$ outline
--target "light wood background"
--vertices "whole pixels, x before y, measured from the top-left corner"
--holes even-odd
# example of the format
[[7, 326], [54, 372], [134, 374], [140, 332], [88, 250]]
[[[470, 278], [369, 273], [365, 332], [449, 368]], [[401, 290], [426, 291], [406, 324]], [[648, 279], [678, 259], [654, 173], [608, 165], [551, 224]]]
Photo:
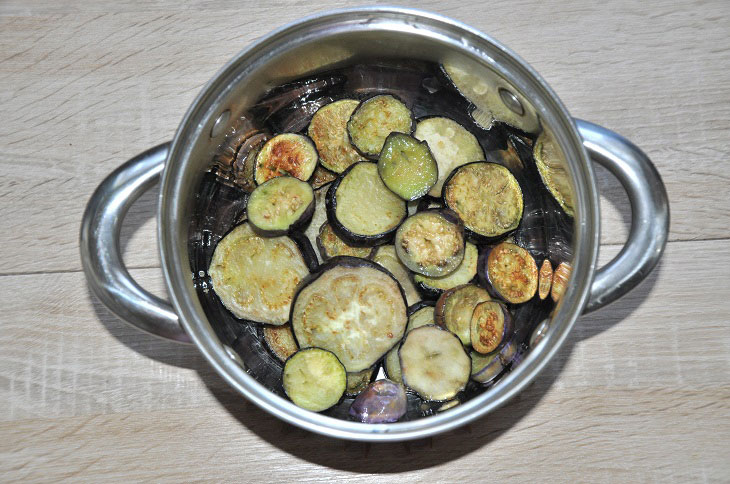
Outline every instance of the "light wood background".
[[[314, 4], [292, 0], [268, 2], [181, 0], [95, 2], [91, 0], [5, 0], [0, 3], [0, 449], [0, 481], [110, 480], [345, 481], [495, 481], [507, 478], [536, 481], [677, 482], [730, 480], [730, 291], [727, 261], [730, 254], [730, 4], [726, 0], [630, 2], [425, 0], [407, 3], [463, 20], [505, 42], [541, 72], [575, 116], [597, 122], [630, 137], [652, 157], [665, 181], [671, 202], [671, 236], [663, 261], [644, 283], [619, 302], [580, 320], [566, 345], [533, 386], [507, 406], [465, 428], [426, 442], [371, 446], [331, 440], [286, 426], [233, 393], [193, 348], [175, 345], [142, 334], [113, 317], [90, 293], [80, 269], [77, 241], [82, 209], [96, 185], [118, 164], [148, 147], [171, 138], [182, 115], [204, 83], [243, 46], [279, 25], [315, 11], [345, 5], [329, 0]], [[144, 286], [164, 295], [157, 253], [154, 219], [156, 192], [150, 192], [133, 208], [124, 231], [123, 247], [132, 272]], [[629, 209], [617, 182], [599, 168], [603, 216], [602, 261], [615, 254], [627, 233]]]

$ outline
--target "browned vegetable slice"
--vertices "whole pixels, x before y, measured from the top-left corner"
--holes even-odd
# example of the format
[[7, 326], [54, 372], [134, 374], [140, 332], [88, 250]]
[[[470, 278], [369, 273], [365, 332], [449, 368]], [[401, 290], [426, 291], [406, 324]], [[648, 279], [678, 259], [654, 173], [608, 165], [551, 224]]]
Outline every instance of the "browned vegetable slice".
[[540, 299], [543, 300], [550, 294], [550, 290], [552, 285], [553, 277], [553, 270], [552, 265], [548, 259], [545, 259], [542, 264], [540, 268], [539, 273], [538, 294]]
[[255, 188], [249, 197], [246, 210], [249, 223], [259, 233], [265, 236], [273, 236], [282, 235], [306, 225], [311, 219], [314, 212], [315, 204], [314, 192], [309, 184], [293, 177], [287, 176], [280, 176], [269, 180]]
[[459, 337], [460, 341], [466, 346], [471, 345], [471, 321], [474, 310], [479, 303], [492, 300], [486, 290], [474, 284], [467, 284], [446, 291], [442, 294], [437, 302], [434, 314], [435, 322], [439, 325], [447, 329]]
[[495, 295], [502, 298], [506, 301], [515, 304], [523, 303], [531, 299], [536, 294], [538, 283], [538, 269], [534, 259], [528, 251], [514, 244], [504, 242], [492, 248], [488, 253], [486, 264], [486, 277]]
[[410, 273], [397, 256], [394, 245], [384, 245], [376, 248], [372, 260], [389, 271], [400, 283], [405, 293], [408, 305], [412, 305], [421, 300], [420, 296], [410, 277]]
[[574, 207], [573, 194], [570, 175], [568, 166], [564, 156], [553, 138], [547, 130], [540, 134], [535, 144], [533, 150], [534, 159], [542, 180], [547, 189], [555, 199], [566, 214], [570, 216], [574, 216]]
[[478, 304], [474, 310], [471, 319], [470, 335], [472, 347], [479, 353], [486, 354], [495, 350], [503, 340], [506, 327], [510, 325], [509, 319], [511, 316], [504, 305], [496, 301], [488, 301]]
[[337, 178], [336, 174], [324, 168], [320, 165], [317, 165], [313, 174], [309, 181], [310, 184], [315, 191], [322, 187], [332, 182]]
[[430, 210], [417, 213], [407, 218], [396, 232], [395, 245], [398, 256], [405, 266], [417, 273], [432, 277], [438, 277], [447, 275], [453, 272], [463, 260], [465, 247], [464, 229], [460, 219], [453, 211], [445, 210]]
[[369, 258], [374, 250], [372, 247], [354, 247], [349, 245], [336, 234], [329, 223], [325, 222], [321, 227], [317, 239], [317, 243], [318, 249], [323, 260], [326, 260], [334, 257], [343, 255], [364, 258]]
[[390, 133], [395, 132], [410, 134], [413, 128], [413, 118], [411, 112], [403, 102], [391, 95], [377, 95], [362, 102], [353, 113], [347, 124], [347, 129], [352, 145], [362, 154], [371, 158], [377, 158], [381, 151], [386, 139]]
[[419, 290], [434, 299], [440, 296], [443, 291], [468, 283], [473, 280], [477, 272], [478, 254], [478, 250], [476, 246], [470, 242], [466, 242], [463, 260], [455, 270], [447, 275], [439, 277], [430, 277], [419, 274], [415, 274], [413, 278], [414, 282]]
[[326, 410], [339, 402], [346, 388], [346, 372], [342, 364], [332, 352], [317, 348], [307, 348], [299, 351], [290, 357], [285, 363], [282, 377], [283, 387], [288, 397], [299, 407], [316, 412]]
[[285, 133], [275, 136], [266, 142], [256, 156], [254, 175], [255, 182], [259, 185], [275, 177], [289, 175], [303, 181], [309, 180], [318, 162], [318, 152], [310, 139], [303, 135], [295, 133]]
[[372, 367], [359, 372], [347, 373], [347, 383], [345, 393], [348, 396], [355, 396], [361, 393], [369, 385], [373, 378], [375, 367]]
[[551, 297], [556, 304], [561, 299], [567, 287], [571, 275], [572, 267], [567, 262], [563, 262], [558, 265], [553, 274]]
[[299, 349], [291, 330], [291, 325], [288, 323], [280, 326], [264, 325], [263, 330], [264, 340], [269, 348], [276, 357], [283, 362], [285, 361]]
[[364, 159], [351, 144], [347, 132], [347, 123], [354, 110], [358, 107], [360, 101], [353, 99], [342, 99], [319, 108], [313, 117], [308, 128], [308, 135], [314, 141], [320, 156], [320, 162], [326, 168], [336, 173], [341, 173], [351, 165]]

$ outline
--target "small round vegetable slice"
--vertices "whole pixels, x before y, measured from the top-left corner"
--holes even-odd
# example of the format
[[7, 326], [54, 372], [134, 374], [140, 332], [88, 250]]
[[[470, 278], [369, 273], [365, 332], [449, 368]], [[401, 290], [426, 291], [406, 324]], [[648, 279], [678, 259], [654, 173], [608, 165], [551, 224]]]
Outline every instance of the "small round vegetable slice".
[[375, 253], [372, 259], [374, 262], [388, 270], [398, 281], [401, 285], [406, 296], [407, 303], [411, 305], [415, 304], [421, 299], [419, 294], [410, 277], [410, 273], [406, 267], [401, 262], [396, 253], [395, 246], [391, 245], [384, 245], [376, 248]]
[[347, 373], [347, 383], [345, 393], [346, 395], [351, 397], [359, 394], [369, 385], [373, 378], [375, 367], [372, 367], [359, 372]]
[[517, 304], [523, 303], [531, 299], [536, 294], [538, 283], [538, 270], [535, 260], [528, 251], [514, 244], [504, 242], [486, 251], [486, 266], [479, 269], [486, 271], [486, 279], [496, 296], [501, 298], [510, 303]]
[[286, 361], [283, 371], [283, 388], [287, 395], [297, 406], [311, 411], [318, 412], [328, 409], [340, 401], [346, 389], [346, 372], [344, 366], [332, 352], [317, 348], [306, 348], [297, 352]]
[[388, 352], [384, 360], [384, 366], [385, 372], [389, 379], [395, 382], [402, 382], [402, 375], [401, 373], [399, 356], [398, 352], [400, 348], [400, 345], [396, 345], [393, 349]]
[[325, 222], [321, 226], [317, 240], [317, 245], [321, 256], [324, 261], [334, 257], [343, 255], [364, 258], [369, 258], [375, 250], [371, 247], [354, 247], [349, 245], [336, 234], [329, 223]]
[[391, 239], [398, 227], [407, 215], [406, 202], [392, 192], [385, 186], [377, 172], [377, 165], [369, 162], [360, 162], [352, 165], [330, 186], [326, 198], [328, 219], [334, 229], [342, 239], [354, 245], [366, 245], [373, 246]]
[[320, 163], [326, 168], [336, 173], [341, 173], [351, 165], [364, 159], [351, 144], [347, 132], [347, 123], [350, 117], [361, 102], [354, 99], [342, 99], [319, 108], [312, 118], [308, 130], [308, 134], [315, 144], [320, 156]]
[[552, 285], [553, 275], [553, 270], [552, 265], [548, 259], [545, 259], [542, 264], [539, 271], [538, 294], [540, 299], [544, 301], [550, 293], [550, 290]]
[[480, 383], [488, 383], [498, 376], [504, 368], [503, 362], [500, 357], [500, 351], [496, 351], [486, 354], [481, 354], [473, 350], [470, 354], [472, 364], [471, 375], [471, 379]]
[[543, 131], [535, 142], [533, 149], [533, 154], [538, 171], [545, 186], [558, 203], [565, 213], [571, 217], [574, 217], [574, 201], [570, 175], [568, 166], [562, 153], [553, 138], [548, 131]]
[[503, 340], [506, 328], [511, 327], [511, 316], [507, 309], [502, 303], [495, 301], [487, 301], [478, 304], [474, 309], [471, 319], [470, 330], [470, 338], [473, 349], [479, 353], [486, 354], [495, 350]]
[[320, 347], [331, 351], [336, 354], [348, 372], [358, 372], [371, 367], [393, 347], [403, 336], [407, 322], [407, 310], [403, 293], [396, 279], [385, 270], [371, 261], [353, 257], [341, 256], [332, 259], [326, 263], [308, 280], [303, 282], [292, 306], [291, 319], [292, 329], [301, 348]]
[[563, 262], [558, 265], [553, 274], [551, 296], [551, 297], [556, 304], [561, 299], [567, 287], [570, 277], [573, 268], [567, 262]]
[[409, 331], [399, 351], [400, 365], [404, 384], [414, 390], [424, 399], [441, 401], [450, 399], [464, 389], [469, 379], [471, 372], [471, 362], [460, 341], [455, 335], [436, 326], [428, 325]]
[[285, 133], [275, 136], [266, 142], [256, 156], [254, 175], [255, 182], [259, 185], [275, 177], [289, 175], [303, 181], [308, 181], [315, 169], [319, 158], [315, 146], [310, 139], [303, 135], [295, 133]]
[[478, 250], [476, 246], [470, 242], [466, 242], [465, 247], [464, 257], [462, 261], [456, 269], [448, 275], [439, 277], [430, 277], [419, 274], [415, 274], [413, 278], [415, 284], [418, 289], [429, 297], [438, 298], [443, 291], [468, 283], [473, 280], [477, 272], [478, 254]]
[[443, 199], [446, 206], [457, 213], [470, 233], [478, 240], [489, 239], [503, 235], [517, 228], [521, 220], [524, 206], [522, 191], [516, 179], [506, 167], [495, 163], [479, 162], [464, 165], [455, 170], [445, 183], [443, 189]]
[[430, 210], [417, 213], [407, 218], [396, 232], [395, 245], [398, 256], [405, 266], [413, 271], [430, 277], [447, 275], [454, 271], [463, 260], [465, 247], [464, 228], [458, 216], [449, 210]]
[[406, 332], [422, 326], [435, 324], [434, 321], [434, 303], [429, 301], [421, 301], [408, 308], [408, 322], [406, 328]]
[[426, 142], [421, 142], [409, 135], [395, 132], [390, 134], [386, 140], [378, 160], [378, 172], [386, 186], [404, 200], [411, 201], [422, 197], [433, 187], [439, 176], [438, 166]]
[[436, 324], [452, 332], [459, 338], [463, 345], [468, 346], [471, 344], [471, 321], [474, 310], [479, 303], [492, 300], [486, 290], [474, 284], [467, 284], [446, 291], [441, 295], [436, 304], [434, 315]]
[[235, 317], [268, 324], [283, 325], [288, 321], [291, 305], [299, 282], [309, 275], [309, 269], [300, 249], [292, 239], [286, 236], [270, 238], [262, 237], [254, 232], [247, 222], [236, 227], [219, 242], [214, 252], [208, 272], [211, 278], [213, 289], [223, 304]]
[[427, 142], [431, 152], [438, 166], [438, 179], [428, 193], [434, 197], [440, 197], [444, 181], [455, 168], [465, 164], [486, 159], [484, 153], [476, 137], [457, 122], [445, 117], [431, 117], [418, 121], [414, 134], [415, 138]]
[[283, 235], [294, 229], [304, 226], [313, 216], [315, 204], [315, 199], [312, 187], [307, 183], [290, 176], [282, 176], [271, 179], [256, 187], [249, 197], [247, 208], [248, 221], [256, 231], [266, 236], [272, 236]]
[[350, 416], [364, 423], [388, 423], [397, 421], [406, 413], [407, 407], [407, 398], [405, 390], [402, 384], [387, 380], [379, 380], [369, 385], [353, 402], [349, 411]]
[[387, 137], [393, 132], [397, 132], [411, 134], [413, 127], [413, 120], [412, 113], [404, 103], [392, 95], [377, 95], [362, 102], [354, 111], [347, 124], [347, 130], [351, 143], [362, 154], [371, 158], [377, 158], [381, 151]]
[[298, 351], [298, 346], [291, 330], [291, 325], [288, 323], [280, 326], [266, 325], [263, 328], [264, 341], [277, 358], [283, 362], [287, 360], [292, 355]]

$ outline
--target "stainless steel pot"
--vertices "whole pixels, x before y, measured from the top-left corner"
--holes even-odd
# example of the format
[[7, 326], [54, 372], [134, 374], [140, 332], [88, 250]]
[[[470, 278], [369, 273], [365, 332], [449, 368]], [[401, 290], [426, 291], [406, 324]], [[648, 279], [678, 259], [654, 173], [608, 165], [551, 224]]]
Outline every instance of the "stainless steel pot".
[[[667, 196], [659, 175], [646, 155], [623, 137], [596, 125], [572, 118], [553, 91], [530, 66], [495, 40], [463, 24], [438, 15], [410, 9], [377, 7], [332, 11], [309, 17], [276, 31], [242, 51], [207, 84], [185, 115], [172, 142], [153, 148], [122, 165], [100, 185], [88, 203], [81, 229], [81, 256], [88, 281], [101, 301], [122, 319], [152, 334], [184, 343], [195, 343], [218, 373], [241, 394], [265, 410], [294, 425], [329, 436], [364, 441], [395, 441], [426, 437], [458, 427], [501, 406], [528, 385], [557, 352], [578, 317], [620, 297], [646, 277], [661, 256], [668, 236], [669, 214]], [[507, 90], [504, 104], [515, 112], [534, 114], [560, 147], [571, 178], [575, 207], [572, 244], [573, 270], [570, 285], [551, 320], [535, 329], [531, 347], [524, 359], [492, 387], [446, 412], [401, 423], [369, 425], [305, 411], [269, 390], [246, 371], [242, 358], [215, 331], [195, 290], [188, 247], [190, 222], [202, 177], [210, 169], [212, 156], [236, 120], [245, 118], [247, 110], [267, 89], [286, 81], [359, 60], [363, 57], [410, 58], [439, 62], [451, 57], [474, 66]], [[121, 223], [131, 203], [163, 177], [159, 201], [158, 230], [161, 259], [171, 304], [161, 300], [141, 288], [130, 276], [121, 259], [119, 241]], [[591, 159], [603, 165], [621, 181], [631, 202], [632, 221], [628, 242], [608, 265], [596, 270], [599, 241], [599, 201]]]

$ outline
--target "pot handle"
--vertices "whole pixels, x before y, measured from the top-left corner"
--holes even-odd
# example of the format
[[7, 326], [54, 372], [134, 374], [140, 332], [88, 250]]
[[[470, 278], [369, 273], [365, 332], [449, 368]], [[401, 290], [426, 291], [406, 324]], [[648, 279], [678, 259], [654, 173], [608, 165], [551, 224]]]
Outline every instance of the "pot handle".
[[628, 240], [617, 256], [604, 266], [597, 270], [592, 283], [589, 299], [584, 312], [590, 312], [600, 308], [618, 299], [639, 284], [652, 270], [660, 258], [667, 242], [669, 229], [669, 205], [666, 190], [658, 172], [649, 158], [637, 147], [627, 139], [610, 130], [589, 122], [577, 119], [575, 121], [584, 146], [593, 161], [597, 162], [607, 169], [619, 180], [627, 194], [631, 205], [632, 219]]
[[170, 144], [166, 143], [150, 149], [133, 158], [112, 172], [98, 187], [87, 204], [83, 217], [80, 233], [80, 248], [82, 264], [89, 285], [103, 304], [119, 317], [140, 329], [160, 337], [184, 343], [191, 343], [190, 338], [181, 326], [177, 315], [170, 304], [140, 287], [131, 277], [122, 260], [119, 241], [122, 222], [130, 206], [144, 192], [158, 182], [168, 154]]

